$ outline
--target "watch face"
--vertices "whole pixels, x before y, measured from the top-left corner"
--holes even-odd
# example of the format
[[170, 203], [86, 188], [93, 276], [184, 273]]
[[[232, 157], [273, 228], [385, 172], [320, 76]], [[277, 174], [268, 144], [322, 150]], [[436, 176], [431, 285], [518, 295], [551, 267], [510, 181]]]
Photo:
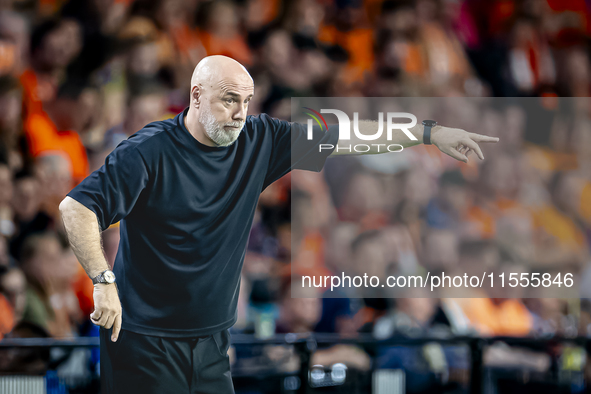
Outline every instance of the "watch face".
[[433, 126], [437, 125], [437, 122], [433, 120], [424, 120], [422, 123], [423, 125], [428, 126], [435, 127]]
[[115, 280], [115, 276], [113, 272], [111, 271], [106, 271], [105, 273], [104, 271], [103, 277], [107, 283], [113, 283]]

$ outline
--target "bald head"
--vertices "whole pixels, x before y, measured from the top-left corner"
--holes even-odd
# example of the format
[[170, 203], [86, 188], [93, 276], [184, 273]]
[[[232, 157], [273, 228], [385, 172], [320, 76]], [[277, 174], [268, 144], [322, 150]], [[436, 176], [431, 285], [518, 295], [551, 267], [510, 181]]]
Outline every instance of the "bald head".
[[248, 86], [255, 86], [252, 78], [244, 66], [235, 60], [229, 57], [218, 55], [204, 57], [197, 65], [194, 70], [191, 81], [191, 88], [197, 85], [207, 88], [212, 88], [216, 86], [221, 82], [225, 80], [231, 80], [239, 83], [241, 82]]
[[237, 139], [245, 123], [248, 110], [248, 104], [254, 93], [254, 82], [247, 70], [238, 62], [226, 56], [210, 56], [201, 60], [195, 68], [191, 82], [191, 100], [186, 120], [187, 127], [197, 140], [207, 145], [216, 146], [228, 146], [233, 144]]

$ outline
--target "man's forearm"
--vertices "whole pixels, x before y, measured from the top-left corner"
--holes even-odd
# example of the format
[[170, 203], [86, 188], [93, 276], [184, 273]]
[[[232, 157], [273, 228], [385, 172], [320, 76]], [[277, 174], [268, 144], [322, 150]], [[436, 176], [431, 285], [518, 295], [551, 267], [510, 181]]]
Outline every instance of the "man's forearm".
[[66, 197], [60, 204], [60, 211], [69, 242], [78, 260], [91, 279], [109, 268], [102, 249], [100, 231], [96, 214], [80, 203], [70, 197]]
[[[398, 150], [410, 147], [423, 143], [423, 136], [424, 126], [420, 123], [411, 128], [405, 129], [416, 139], [412, 139], [405, 132], [399, 129], [394, 129], [390, 134], [391, 139], [388, 139], [387, 123], [384, 120], [381, 135], [375, 139], [367, 140], [359, 138], [353, 130], [351, 130], [350, 140], [339, 140], [333, 155], [358, 154], [371, 154], [386, 153]], [[379, 128], [379, 122], [370, 120], [359, 120], [358, 125], [359, 133], [365, 136], [371, 136], [376, 134]], [[436, 133], [440, 126], [435, 126], [432, 130], [432, 134]]]

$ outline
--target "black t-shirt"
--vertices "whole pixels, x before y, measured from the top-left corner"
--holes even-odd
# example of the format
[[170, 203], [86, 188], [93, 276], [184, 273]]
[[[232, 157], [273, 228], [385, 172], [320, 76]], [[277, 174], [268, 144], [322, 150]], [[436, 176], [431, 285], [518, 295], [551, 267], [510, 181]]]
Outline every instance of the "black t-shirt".
[[106, 159], [105, 164], [67, 194], [94, 212], [103, 231], [113, 223], [120, 221], [120, 243], [114, 266], [123, 313], [122, 328], [142, 334], [175, 337], [207, 335], [230, 327], [235, 323], [241, 271], [249, 233], [260, 193], [269, 185], [293, 169], [320, 171], [333, 149], [324, 149], [319, 154], [319, 144], [337, 145], [339, 126], [331, 126], [328, 132], [320, 133], [315, 129], [313, 140], [308, 140], [306, 126], [275, 119], [265, 114], [248, 117], [237, 141], [229, 147], [209, 147], [198, 142], [184, 126], [187, 109], [173, 119], [151, 123], [118, 145]]

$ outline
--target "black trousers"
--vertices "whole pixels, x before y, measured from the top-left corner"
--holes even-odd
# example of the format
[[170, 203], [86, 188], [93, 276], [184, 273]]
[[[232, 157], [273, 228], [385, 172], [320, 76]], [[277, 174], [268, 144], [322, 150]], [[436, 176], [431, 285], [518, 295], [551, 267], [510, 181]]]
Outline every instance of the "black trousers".
[[189, 338], [171, 338], [143, 335], [122, 329], [116, 343], [110, 340], [112, 330], [100, 327], [100, 358], [101, 392], [105, 394], [132, 394], [136, 393], [147, 394], [164, 394], [168, 393], [183, 394], [230, 394], [234, 392], [230, 369], [229, 357], [227, 353], [230, 345], [230, 332], [226, 330], [205, 337]]

